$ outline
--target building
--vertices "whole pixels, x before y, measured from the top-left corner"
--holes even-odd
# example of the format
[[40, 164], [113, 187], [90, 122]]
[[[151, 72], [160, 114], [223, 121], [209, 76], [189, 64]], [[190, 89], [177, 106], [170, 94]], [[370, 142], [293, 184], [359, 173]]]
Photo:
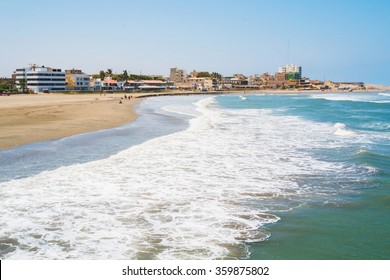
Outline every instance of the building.
[[186, 75], [185, 70], [179, 69], [175, 67], [176, 68], [170, 68], [170, 81], [177, 82], [184, 82], [186, 79]]
[[249, 83], [248, 79], [243, 79], [232, 77], [225, 77], [221, 79], [220, 83], [223, 89], [239, 88], [244, 87], [249, 85]]
[[241, 80], [245, 80], [246, 78], [247, 77], [243, 74], [234, 74], [233, 77], [238, 79]]
[[95, 91], [99, 91], [102, 90], [102, 80], [99, 78], [91, 78], [90, 76], [90, 88]]
[[215, 86], [214, 82], [213, 84], [213, 79], [201, 77], [194, 77], [188, 79], [189, 85], [190, 83], [193, 87], [193, 88], [198, 90], [205, 91], [213, 90]]
[[324, 82], [319, 80], [310, 80], [310, 83], [313, 88], [318, 89], [325, 89]]
[[34, 92], [64, 91], [66, 88], [66, 80], [65, 73], [61, 69], [57, 69], [43, 66], [38, 66], [33, 64], [28, 67], [16, 69], [15, 73], [16, 85], [18, 89], [23, 91], [28, 89]]
[[127, 91], [131, 91], [138, 90], [138, 88], [141, 83], [141, 82], [136, 81], [132, 80], [127, 80], [124, 84], [124, 90]]
[[139, 84], [138, 89], [142, 91], [155, 91], [164, 90], [168, 87], [167, 86], [165, 81], [157, 80], [141, 80]]
[[285, 73], [275, 73], [274, 78], [274, 80], [279, 81], [286, 81], [287, 79], [287, 74]]
[[80, 70], [73, 69], [71, 70], [67, 70], [65, 71], [66, 75], [66, 88], [69, 90], [89, 90], [90, 88], [90, 76], [84, 73]]
[[288, 64], [290, 65], [287, 65], [279, 67], [278, 72], [279, 73], [285, 73], [286, 75], [287, 80], [297, 79], [301, 79], [302, 75], [302, 68], [301, 66], [297, 66], [293, 64]]
[[108, 78], [102, 81], [101, 89], [104, 90], [118, 90], [118, 82], [115, 80]]
[[323, 84], [334, 90], [341, 90], [341, 91], [345, 90], [349, 91], [358, 90], [365, 90], [365, 84], [362, 82], [337, 82], [327, 81]]

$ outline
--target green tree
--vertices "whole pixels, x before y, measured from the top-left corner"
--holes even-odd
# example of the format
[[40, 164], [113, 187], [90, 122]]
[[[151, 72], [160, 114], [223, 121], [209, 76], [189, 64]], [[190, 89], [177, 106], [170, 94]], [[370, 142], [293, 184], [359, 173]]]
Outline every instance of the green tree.
[[0, 79], [0, 90], [6, 92], [11, 91], [14, 87], [14, 82], [10, 80], [3, 78], [5, 79], [1, 78]]
[[107, 69], [106, 73], [108, 77], [109, 76], [112, 76], [113, 72], [112, 73], [112, 69]]
[[104, 79], [106, 75], [106, 73], [105, 72], [101, 70], [99, 74], [101, 80], [105, 80]]
[[210, 75], [212, 79], [221, 80], [222, 79], [222, 75], [216, 72], [212, 72], [214, 73], [210, 73], [212, 74]]
[[203, 78], [201, 77], [206, 78], [212, 77], [211, 76], [209, 72], [199, 72], [198, 74], [197, 72], [197, 77], [199, 78]]
[[22, 90], [23, 93], [27, 92], [26, 91], [26, 80], [24, 79], [19, 79], [21, 80], [17, 80], [19, 81], [19, 85]]
[[124, 70], [122, 76], [122, 80], [128, 80], [129, 76], [127, 70]]
[[121, 80], [121, 74], [113, 74], [112, 76], [111, 74], [111, 79], [116, 80]]
[[144, 75], [140, 75], [130, 74], [129, 77], [130, 80], [153, 80], [153, 78], [149, 76]]

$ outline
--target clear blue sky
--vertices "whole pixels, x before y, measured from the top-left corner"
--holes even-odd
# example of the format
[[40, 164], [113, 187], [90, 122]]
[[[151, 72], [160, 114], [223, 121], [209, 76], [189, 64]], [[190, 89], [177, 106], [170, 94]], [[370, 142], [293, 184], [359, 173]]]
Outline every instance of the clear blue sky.
[[127, 69], [130, 73], [157, 74], [168, 75], [170, 66], [189, 70], [218, 72], [224, 75], [243, 73], [247, 75], [276, 72], [279, 66], [291, 63], [303, 66], [303, 75], [313, 79], [341, 81], [360, 81], [390, 85], [390, 0], [351, 1], [347, 0], [305, 0], [301, 1], [283, 0], [272, 1], [268, 0], [186, 0], [113, 0], [109, 1], [93, 0], [69, 0], [65, 1], [43, 0], [0, 0], [0, 21], [3, 36], [0, 45], [0, 76], [10, 76], [15, 69], [33, 63], [66, 69], [77, 68], [91, 74], [111, 67], [116, 73]]

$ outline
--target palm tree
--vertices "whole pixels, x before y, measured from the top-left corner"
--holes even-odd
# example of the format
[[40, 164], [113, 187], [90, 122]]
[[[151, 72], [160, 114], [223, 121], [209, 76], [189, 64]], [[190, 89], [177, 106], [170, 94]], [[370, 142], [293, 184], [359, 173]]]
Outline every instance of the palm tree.
[[103, 81], [106, 75], [107, 74], [103, 71], [100, 71], [99, 75], [101, 80]]
[[106, 73], [108, 76], [112, 76], [112, 72], [113, 74], [112, 69], [107, 69]]
[[19, 85], [22, 90], [23, 93], [25, 93], [26, 87], [26, 81], [23, 77], [22, 79], [18, 80], [19, 81]]
[[128, 80], [129, 76], [127, 70], [124, 70], [122, 75], [122, 79], [126, 81]]

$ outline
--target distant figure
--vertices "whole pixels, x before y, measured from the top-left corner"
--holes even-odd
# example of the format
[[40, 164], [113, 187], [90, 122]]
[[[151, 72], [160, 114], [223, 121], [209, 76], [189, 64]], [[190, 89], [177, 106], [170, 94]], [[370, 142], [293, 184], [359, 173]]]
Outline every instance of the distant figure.
[[122, 100], [119, 100], [119, 104], [122, 104]]
[[124, 96], [127, 101], [127, 95], [124, 95]]

